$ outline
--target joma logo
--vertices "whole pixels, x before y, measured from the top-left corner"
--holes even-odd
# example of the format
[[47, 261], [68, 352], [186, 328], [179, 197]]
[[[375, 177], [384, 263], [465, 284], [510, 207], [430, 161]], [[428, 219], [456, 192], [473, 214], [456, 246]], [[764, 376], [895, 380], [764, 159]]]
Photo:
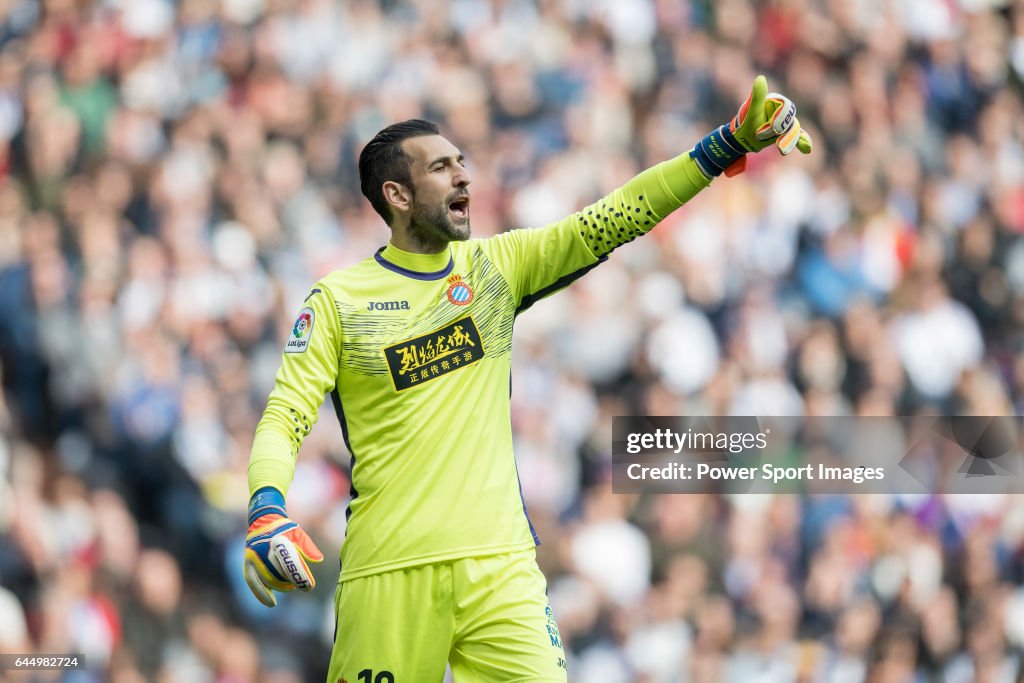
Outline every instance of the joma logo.
[[368, 302], [367, 310], [370, 311], [405, 310], [409, 310], [410, 306], [407, 300], [397, 301], [375, 302], [374, 301]]

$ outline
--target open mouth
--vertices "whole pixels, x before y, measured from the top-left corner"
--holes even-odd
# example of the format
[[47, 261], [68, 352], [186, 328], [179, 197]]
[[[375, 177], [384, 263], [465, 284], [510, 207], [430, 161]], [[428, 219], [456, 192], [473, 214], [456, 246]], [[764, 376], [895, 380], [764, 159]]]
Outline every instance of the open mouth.
[[451, 213], [458, 218], [463, 219], [468, 217], [470, 200], [468, 195], [457, 198], [448, 204], [448, 208]]

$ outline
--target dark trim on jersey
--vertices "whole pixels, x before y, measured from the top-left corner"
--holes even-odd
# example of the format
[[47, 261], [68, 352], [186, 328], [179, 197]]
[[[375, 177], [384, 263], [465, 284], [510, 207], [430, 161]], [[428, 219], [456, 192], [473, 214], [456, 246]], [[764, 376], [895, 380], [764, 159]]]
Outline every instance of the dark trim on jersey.
[[518, 487], [524, 515], [528, 524], [529, 529], [535, 544], [540, 546], [541, 542], [529, 515], [523, 494], [521, 480], [518, 471], [518, 466], [513, 455], [514, 468], [515, 466]]
[[354, 470], [356, 463], [356, 455], [350, 444], [347, 422], [345, 416], [339, 392], [336, 388], [331, 394], [332, 401], [341, 429], [344, 442], [350, 453], [351, 458], [350, 463], [350, 499], [346, 507], [345, 516], [347, 523], [351, 514], [351, 504], [358, 496], [358, 492], [355, 487], [354, 480]]
[[382, 255], [385, 247], [381, 247], [374, 255], [374, 258], [380, 265], [389, 270], [403, 276], [418, 280], [427, 281], [436, 280], [444, 278], [450, 274], [454, 267], [454, 258], [450, 255], [449, 261], [446, 267], [440, 270], [432, 272], [420, 272], [411, 270], [397, 265], [385, 259]]
[[[523, 493], [521, 481], [518, 470], [518, 465], [513, 453], [512, 459], [516, 473], [517, 483], [519, 491], [523, 512], [527, 522], [532, 537], [536, 546], [542, 543], [541, 542], [530, 517], [528, 512]], [[512, 375], [510, 370], [509, 378], [510, 396], [511, 396]]]
[[543, 288], [532, 294], [524, 296], [514, 314], [518, 315], [530, 307], [539, 300], [559, 290], [564, 288], [587, 273], [594, 268], [607, 260], [608, 256], [606, 255], [600, 257], [595, 263], [583, 267], [575, 271], [560, 278], [550, 285]]

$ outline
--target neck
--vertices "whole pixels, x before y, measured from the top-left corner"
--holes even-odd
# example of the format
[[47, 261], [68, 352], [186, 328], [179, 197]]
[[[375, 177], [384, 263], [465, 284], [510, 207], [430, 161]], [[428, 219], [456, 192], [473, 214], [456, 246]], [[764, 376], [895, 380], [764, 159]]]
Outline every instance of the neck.
[[448, 241], [442, 238], [420, 234], [409, 229], [409, 226], [402, 226], [394, 225], [392, 231], [391, 244], [404, 251], [415, 254], [439, 254], [448, 251]]

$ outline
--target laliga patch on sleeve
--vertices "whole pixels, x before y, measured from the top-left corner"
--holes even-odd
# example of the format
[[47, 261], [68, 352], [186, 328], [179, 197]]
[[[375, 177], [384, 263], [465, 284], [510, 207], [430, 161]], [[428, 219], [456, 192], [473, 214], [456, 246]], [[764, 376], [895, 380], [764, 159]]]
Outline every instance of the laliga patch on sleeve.
[[307, 307], [300, 310], [284, 349], [284, 353], [298, 353], [305, 352], [308, 346], [313, 330], [315, 316], [312, 308]]

